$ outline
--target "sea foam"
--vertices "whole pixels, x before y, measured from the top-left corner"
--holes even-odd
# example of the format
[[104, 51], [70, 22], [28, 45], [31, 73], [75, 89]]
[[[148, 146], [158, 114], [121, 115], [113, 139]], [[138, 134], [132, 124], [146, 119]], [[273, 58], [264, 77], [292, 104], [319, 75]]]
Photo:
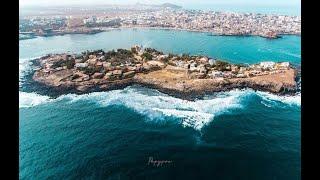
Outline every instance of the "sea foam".
[[274, 106], [279, 106], [279, 102], [280, 104], [300, 106], [300, 95], [292, 96], [280, 96], [258, 91], [257, 92], [250, 89], [240, 90], [237, 89], [226, 92], [221, 92], [214, 95], [204, 97], [204, 99], [199, 99], [194, 101], [190, 101], [177, 98], [164, 94], [156, 90], [138, 87], [128, 87], [121, 90], [116, 90], [105, 92], [95, 92], [81, 95], [71, 94], [62, 95], [55, 99], [51, 99], [47, 96], [42, 96], [35, 93], [30, 93], [20, 92], [19, 97], [20, 97], [19, 104], [20, 107], [31, 107], [50, 102], [63, 101], [66, 105], [79, 102], [80, 101], [87, 101], [96, 103], [98, 106], [105, 107], [113, 105], [122, 105], [134, 110], [138, 113], [147, 116], [150, 121], [160, 121], [167, 117], [172, 117], [179, 120], [179, 123], [186, 127], [190, 127], [199, 130], [212, 121], [218, 115], [226, 113], [234, 109], [244, 108], [250, 100], [252, 96], [257, 95], [262, 99], [261, 103], [269, 107]]
[[[19, 92], [19, 108], [27, 108], [53, 102], [62, 101], [67, 104], [70, 103], [75, 103], [79, 101], [92, 101], [103, 107], [113, 105], [123, 105], [137, 112], [146, 116], [152, 121], [165, 119], [163, 117], [173, 117], [180, 120], [179, 122], [184, 126], [192, 127], [198, 130], [212, 121], [218, 114], [226, 113], [230, 110], [243, 107], [247, 98], [253, 95], [259, 95], [262, 99], [261, 103], [269, 107], [276, 104], [273, 103], [284, 103], [286, 104], [300, 106], [301, 102], [301, 96], [300, 94], [293, 96], [280, 96], [269, 93], [250, 90], [251, 89], [239, 90], [236, 89], [231, 91], [217, 93], [213, 96], [206, 96], [204, 99], [192, 101], [184, 100], [161, 93], [159, 91], [140, 87], [128, 87], [121, 90], [116, 90], [105, 92], [96, 92], [82, 95], [70, 94], [62, 95], [55, 99], [52, 99], [48, 96], [43, 96], [36, 93]], [[26, 73], [30, 72], [32, 69], [30, 60], [37, 58], [19, 59], [19, 84], [22, 85], [23, 79]]]
[[279, 102], [282, 103], [293, 106], [297, 106], [300, 107], [301, 105], [301, 93], [298, 93], [294, 95], [285, 95], [281, 96], [273, 94], [266, 92], [264, 92], [258, 91], [257, 94], [258, 95], [264, 100], [268, 102], [275, 103]]
[[23, 83], [24, 77], [33, 70], [33, 69], [31, 60], [33, 60], [41, 57], [34, 57], [32, 58], [20, 58], [19, 61], [19, 86], [21, 87]]
[[20, 92], [19, 90], [19, 108], [27, 108], [35, 106], [46, 103], [52, 101], [49, 96], [45, 96], [37, 94], [38, 93], [34, 93]]
[[165, 117], [173, 117], [180, 120], [179, 121], [182, 125], [192, 127], [199, 130], [205, 125], [212, 121], [217, 114], [229, 112], [227, 111], [234, 108], [242, 108], [241, 99], [247, 95], [247, 91], [239, 91], [237, 90], [222, 94], [214, 98], [210, 99], [190, 101], [180, 99], [161, 93], [156, 90], [138, 87], [128, 87], [122, 90], [117, 90], [106, 92], [97, 92], [81, 95], [69, 94], [58, 97], [55, 101], [65, 101], [66, 104], [71, 103], [76, 103], [79, 101], [89, 101], [97, 103], [99, 106], [106, 107], [112, 105], [123, 105], [135, 111], [148, 117], [149, 120], [156, 121], [162, 120]]

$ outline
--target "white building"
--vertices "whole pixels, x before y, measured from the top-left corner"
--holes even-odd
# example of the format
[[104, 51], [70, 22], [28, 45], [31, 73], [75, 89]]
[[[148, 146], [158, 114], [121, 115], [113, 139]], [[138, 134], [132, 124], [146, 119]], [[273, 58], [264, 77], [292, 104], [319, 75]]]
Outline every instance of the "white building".
[[209, 75], [213, 78], [219, 77], [223, 77], [223, 73], [220, 71], [212, 71], [211, 75]]
[[210, 59], [208, 60], [210, 65], [212, 66], [212, 65], [216, 64], [216, 60], [212, 59]]
[[162, 60], [168, 57], [168, 55], [161, 55], [157, 57], [158, 60]]
[[84, 68], [88, 67], [88, 63], [76, 63], [75, 66], [77, 68]]
[[269, 68], [273, 68], [275, 64], [275, 62], [268, 61], [266, 62], [261, 62], [260, 64], [261, 68], [265, 69]]
[[280, 63], [279, 63], [276, 65], [277, 69], [283, 69], [281, 70], [288, 69], [289, 69], [290, 65], [290, 63], [288, 62], [282, 62]]
[[175, 62], [176, 66], [180, 67], [184, 67], [185, 62], [180, 60], [181, 61], [177, 61], [176, 64]]

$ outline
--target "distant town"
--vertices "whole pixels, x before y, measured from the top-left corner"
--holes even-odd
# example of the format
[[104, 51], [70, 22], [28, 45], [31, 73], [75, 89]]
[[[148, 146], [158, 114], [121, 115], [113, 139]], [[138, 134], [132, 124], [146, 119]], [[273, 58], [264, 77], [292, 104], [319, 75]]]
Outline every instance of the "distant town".
[[188, 10], [172, 4], [167, 3], [162, 5], [151, 5], [137, 4], [130, 6], [85, 7], [53, 8], [45, 14], [41, 13], [23, 13], [24, 11], [20, 14], [19, 29], [19, 39], [26, 39], [33, 38], [37, 36], [46, 36], [81, 33], [82, 34], [89, 34], [98, 33], [113, 28], [158, 28], [173, 29], [205, 32], [212, 33], [212, 35], [239, 35], [243, 36], [250, 35], [254, 35], [269, 38], [277, 38], [284, 34], [301, 35], [301, 16], [271, 15], [248, 13], [220, 12], [197, 10]]

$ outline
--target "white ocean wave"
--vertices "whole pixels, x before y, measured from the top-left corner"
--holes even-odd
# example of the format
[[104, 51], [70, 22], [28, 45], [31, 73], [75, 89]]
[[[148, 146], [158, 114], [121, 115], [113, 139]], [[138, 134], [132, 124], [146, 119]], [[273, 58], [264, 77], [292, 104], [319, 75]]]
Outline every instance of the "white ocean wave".
[[258, 91], [257, 94], [258, 95], [264, 100], [270, 102], [281, 102], [289, 105], [300, 106], [301, 106], [301, 93], [297, 93], [296, 95], [281, 95], [281, 96], [273, 94], [266, 92], [264, 92]]
[[150, 121], [160, 121], [167, 117], [173, 117], [179, 119], [180, 124], [186, 127], [192, 127], [198, 130], [211, 122], [218, 115], [230, 112], [230, 110], [242, 108], [249, 102], [252, 96], [257, 95], [262, 98], [261, 104], [262, 103], [269, 107], [282, 105], [278, 103], [281, 102], [290, 105], [295, 105], [300, 106], [301, 100], [300, 95], [292, 96], [280, 96], [264, 92], [254, 91], [250, 89], [240, 90], [236, 89], [228, 92], [221, 92], [211, 96], [206, 96], [204, 99], [192, 101], [184, 100], [167, 95], [151, 89], [130, 87], [120, 90], [116, 90], [105, 92], [95, 92], [81, 95], [71, 94], [62, 95], [55, 99], [51, 99], [47, 96], [42, 96], [35, 93], [30, 93], [20, 92], [19, 96], [19, 107], [30, 107], [49, 102], [63, 101], [66, 105], [79, 102], [80, 101], [90, 101], [96, 103], [100, 106], [105, 107], [112, 105], [123, 105], [139, 113], [147, 116]]
[[23, 79], [25, 75], [33, 70], [32, 66], [30, 65], [32, 65], [31, 60], [36, 59], [41, 57], [33, 57], [31, 58], [20, 58], [19, 61], [19, 86], [23, 85], [22, 84]]
[[271, 108], [272, 106], [272, 105], [263, 101], [261, 101], [261, 105], [262, 104], [267, 107]]
[[26, 108], [35, 106], [46, 103], [52, 101], [49, 96], [43, 96], [36, 93], [32, 93], [22, 92], [19, 91], [19, 108]]
[[214, 114], [195, 111], [178, 110], [174, 109], [165, 109], [153, 108], [153, 110], [160, 112], [165, 116], [173, 117], [182, 119], [181, 124], [186, 127], [192, 127], [198, 130], [199, 130], [205, 125], [209, 123], [214, 118]]
[[31, 63], [30, 60], [26, 59], [21, 59], [23, 60], [19, 60], [19, 78], [23, 77], [24, 73], [29, 71], [32, 70], [31, 65], [30, 67]]
[[[188, 101], [166, 95], [155, 90], [150, 90], [146, 89], [142, 90], [133, 87], [129, 87], [122, 90], [117, 90], [106, 92], [97, 92], [81, 95], [70, 94], [61, 96], [56, 100], [66, 100], [67, 103], [75, 103], [78, 101], [92, 101], [104, 107], [112, 105], [123, 105], [139, 113], [147, 116], [151, 120], [160, 120], [164, 117], [174, 117], [180, 119], [180, 123], [184, 126], [192, 127], [199, 130], [205, 125], [212, 121], [216, 115], [227, 112], [229, 110], [235, 108], [242, 108], [241, 99], [249, 94], [247, 91], [236, 90], [225, 93], [221, 93], [214, 98], [204, 100]], [[142, 91], [148, 91], [147, 93]]]

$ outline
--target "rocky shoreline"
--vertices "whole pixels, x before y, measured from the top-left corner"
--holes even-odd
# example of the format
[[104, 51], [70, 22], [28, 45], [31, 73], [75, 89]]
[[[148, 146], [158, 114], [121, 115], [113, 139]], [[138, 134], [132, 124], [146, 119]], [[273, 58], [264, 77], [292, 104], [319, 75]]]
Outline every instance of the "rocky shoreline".
[[86, 52], [81, 55], [58, 54], [45, 56], [37, 60], [38, 68], [32, 76], [31, 84], [35, 85], [48, 93], [58, 95], [69, 93], [81, 94], [100, 91], [106, 91], [124, 88], [133, 85], [137, 85], [155, 89], [167, 94], [184, 99], [192, 100], [214, 92], [226, 91], [237, 88], [240, 89], [247, 88], [279, 94], [289, 94], [297, 91], [297, 84], [295, 80], [297, 73], [296, 69], [283, 63], [264, 62], [259, 65], [252, 65], [247, 67], [239, 65], [235, 65], [201, 56], [175, 55], [166, 55], [154, 49], [143, 49], [139, 46], [135, 46], [129, 50], [120, 49], [116, 51], [103, 52], [102, 50], [93, 52]]
[[278, 39], [283, 37], [281, 36], [289, 36], [287, 35], [299, 36], [302, 34], [298, 32], [294, 33], [268, 33], [264, 34], [254, 33], [223, 33], [210, 30], [202, 30], [182, 28], [164, 27], [159, 27], [139, 26], [121, 26], [119, 27], [113, 27], [101, 28], [102, 31], [116, 30], [129, 29], [144, 29], [159, 30], [180, 31], [194, 32], [203, 33], [208, 33], [208, 36], [223, 36], [240, 37], [244, 37], [257, 36], [268, 39]]
[[265, 91], [274, 94], [282, 96], [283, 95], [295, 95], [297, 91], [296, 88], [290, 88], [284, 89], [279, 92], [272, 91], [272, 86], [262, 86], [254, 84], [240, 82], [236, 84], [228, 84], [224, 86], [220, 86], [219, 88], [206, 89], [202, 91], [182, 91], [180, 90], [167, 88], [160, 85], [155, 84], [136, 81], [132, 79], [129, 81], [120, 81], [101, 88], [98, 86], [89, 88], [84, 91], [79, 91], [73, 86], [49, 86], [41, 82], [39, 82], [31, 77], [29, 84], [25, 88], [27, 92], [36, 92], [41, 95], [49, 96], [55, 98], [62, 95], [69, 94], [76, 94], [80, 95], [95, 92], [101, 92], [114, 90], [123, 89], [129, 86], [138, 86], [158, 90], [158, 91], [169, 95], [178, 98], [191, 101], [197, 99], [202, 99], [205, 95], [209, 95], [218, 92], [226, 92], [235, 89], [252, 89], [256, 91]]

